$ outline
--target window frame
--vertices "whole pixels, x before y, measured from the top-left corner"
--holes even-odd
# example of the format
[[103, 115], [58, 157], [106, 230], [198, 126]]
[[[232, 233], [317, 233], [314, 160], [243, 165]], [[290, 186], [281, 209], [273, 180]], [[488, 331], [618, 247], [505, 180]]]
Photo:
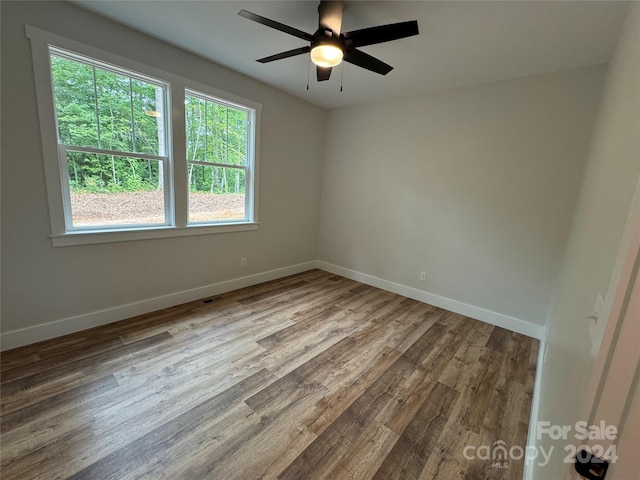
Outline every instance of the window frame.
[[[259, 152], [261, 104], [220, 90], [208, 85], [139, 62], [26, 24], [25, 33], [31, 44], [32, 55], [50, 218], [51, 238], [53, 247], [221, 233], [257, 230], [259, 225], [258, 216]], [[64, 177], [67, 168], [62, 169], [62, 160], [57, 128], [49, 47], [53, 47], [112, 66], [125, 72], [129, 71], [166, 84], [167, 101], [164, 110], [166, 121], [166, 155], [168, 159], [164, 164], [166, 189], [165, 194], [165, 219], [167, 223], [163, 225], [148, 225], [106, 226], [99, 229], [73, 228], [64, 202], [65, 184], [68, 191], [69, 183]], [[245, 206], [246, 214], [245, 220], [209, 222], [188, 222], [188, 188], [186, 148], [185, 97], [188, 91], [197, 92], [249, 111], [251, 125], [249, 129], [247, 166], [251, 173], [251, 181], [246, 182]]]
[[[170, 86], [168, 82], [97, 60], [56, 46], [48, 45], [49, 55], [49, 61], [54, 56], [86, 65], [112, 73], [129, 77], [163, 88], [164, 92], [163, 98], [164, 146], [166, 154], [162, 156], [131, 151], [120, 151], [107, 149], [100, 147], [90, 147], [79, 145], [64, 144], [59, 137], [58, 115], [55, 115], [55, 123], [59, 164], [63, 195], [63, 205], [66, 230], [68, 233], [75, 232], [90, 232], [105, 230], [135, 230], [151, 227], [170, 227], [172, 218], [171, 181], [168, 168], [171, 163], [171, 153], [168, 147], [170, 134], [169, 111], [164, 107], [168, 105], [171, 95]], [[164, 218], [162, 223], [144, 224], [110, 224], [100, 225], [96, 228], [92, 226], [73, 225], [71, 202], [71, 192], [67, 161], [67, 154], [69, 152], [83, 152], [101, 155], [113, 155], [131, 158], [154, 160], [161, 162], [164, 182], [163, 187], [163, 208]], [[55, 90], [52, 83], [52, 92], [54, 103], [54, 114], [56, 109], [55, 104]], [[50, 70], [52, 80], [54, 71]], [[101, 141], [98, 137], [98, 146]], [[98, 106], [96, 102], [96, 111]]]
[[208, 222], [206, 221], [191, 221], [187, 218], [188, 224], [193, 226], [217, 223], [243, 223], [249, 221], [254, 215], [254, 184], [253, 179], [255, 152], [255, 129], [251, 128], [255, 120], [252, 110], [243, 105], [231, 102], [225, 99], [204, 93], [190, 88], [186, 88], [184, 94], [185, 101], [187, 95], [206, 101], [213, 102], [233, 108], [246, 111], [248, 115], [247, 140], [246, 165], [241, 167], [236, 165], [226, 164], [204, 161], [186, 159], [186, 168], [188, 169], [190, 165], [198, 165], [210, 167], [232, 168], [245, 170], [245, 214], [244, 219], [238, 220], [230, 220], [225, 222], [219, 221]]

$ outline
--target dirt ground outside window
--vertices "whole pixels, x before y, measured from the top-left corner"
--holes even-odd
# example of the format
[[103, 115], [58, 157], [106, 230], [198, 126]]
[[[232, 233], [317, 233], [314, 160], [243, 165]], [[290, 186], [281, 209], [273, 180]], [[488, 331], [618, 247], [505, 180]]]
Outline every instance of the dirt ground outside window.
[[[74, 226], [164, 223], [163, 207], [164, 197], [162, 191], [141, 191], [139, 192], [100, 193], [71, 193], [71, 205]], [[245, 200], [243, 194], [227, 194], [189, 193], [189, 221], [244, 219], [244, 210]]]

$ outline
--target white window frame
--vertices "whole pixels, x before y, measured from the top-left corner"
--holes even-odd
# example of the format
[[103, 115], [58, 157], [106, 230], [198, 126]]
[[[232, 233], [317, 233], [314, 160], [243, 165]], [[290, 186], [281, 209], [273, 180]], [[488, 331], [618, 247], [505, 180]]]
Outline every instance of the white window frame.
[[[258, 201], [260, 119], [262, 107], [259, 103], [221, 91], [213, 87], [141, 63], [26, 24], [26, 36], [30, 38], [40, 124], [51, 229], [52, 246], [65, 246], [232, 232], [258, 230]], [[137, 225], [122, 227], [94, 229], [71, 229], [70, 213], [65, 205], [64, 196], [69, 183], [64, 177], [66, 170], [66, 159], [61, 156], [63, 149], [58, 143], [58, 137], [50, 61], [50, 46], [88, 57], [123, 70], [135, 72], [166, 84], [167, 100], [165, 108], [167, 132], [167, 160], [164, 164], [166, 188], [165, 195], [165, 209], [167, 224], [157, 226]], [[249, 111], [251, 126], [248, 141], [247, 163], [252, 176], [246, 180], [245, 204], [246, 208], [246, 219], [242, 221], [188, 223], [188, 196], [185, 121], [185, 95], [187, 91], [198, 92]]]
[[[170, 154], [161, 156], [134, 152], [118, 151], [95, 147], [62, 144], [58, 138], [58, 151], [59, 165], [63, 194], [63, 205], [67, 232], [93, 232], [97, 230], [118, 230], [122, 229], [135, 230], [148, 227], [162, 226], [166, 227], [171, 226], [172, 210], [173, 206], [172, 197], [172, 184], [169, 167], [172, 163]], [[163, 194], [164, 219], [162, 223], [149, 224], [101, 225], [97, 228], [89, 225], [75, 226], [72, 218], [70, 181], [67, 164], [67, 155], [68, 151], [120, 156], [131, 158], [154, 160], [161, 162], [164, 182], [163, 187]], [[49, 46], [49, 59], [53, 55], [106, 71], [140, 80], [155, 86], [163, 87], [164, 91], [162, 114], [164, 125], [164, 150], [170, 152], [169, 144], [171, 131], [169, 119], [170, 113], [167, 108], [171, 95], [169, 83], [162, 80], [111, 65], [53, 46]], [[56, 114], [56, 134], [58, 133], [57, 116]]]
[[[228, 223], [246, 222], [254, 216], [253, 208], [254, 204], [253, 181], [253, 173], [255, 169], [255, 138], [255, 130], [251, 128], [255, 120], [252, 110], [243, 105], [237, 103], [233, 103], [223, 98], [211, 95], [190, 88], [186, 88], [184, 96], [188, 95], [206, 101], [215, 102], [230, 107], [246, 111], [248, 113], [247, 144], [247, 162], [246, 166], [242, 167], [226, 164], [186, 159], [186, 167], [192, 164], [212, 167], [233, 168], [242, 168], [245, 172], [245, 219], [241, 220], [229, 221]], [[206, 222], [201, 221], [189, 221], [189, 225], [201, 225]]]

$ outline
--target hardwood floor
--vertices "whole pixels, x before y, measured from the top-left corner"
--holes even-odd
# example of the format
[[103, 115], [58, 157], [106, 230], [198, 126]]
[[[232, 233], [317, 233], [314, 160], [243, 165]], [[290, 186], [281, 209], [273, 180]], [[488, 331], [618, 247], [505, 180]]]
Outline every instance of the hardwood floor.
[[509, 479], [522, 479], [523, 461], [509, 460], [507, 465], [496, 465], [494, 460], [465, 459], [464, 447], [490, 446], [500, 439], [510, 446], [525, 446], [538, 346], [536, 340], [318, 270], [312, 271], [214, 297], [209, 303], [195, 302], [3, 353], [1, 365], [1, 479], [280, 479]]

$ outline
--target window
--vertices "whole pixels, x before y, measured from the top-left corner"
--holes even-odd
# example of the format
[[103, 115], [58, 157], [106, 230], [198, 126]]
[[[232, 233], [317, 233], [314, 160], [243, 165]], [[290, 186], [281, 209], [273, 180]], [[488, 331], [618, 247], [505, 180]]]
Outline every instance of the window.
[[50, 57], [60, 161], [64, 169], [62, 173], [66, 224], [69, 231], [131, 225], [169, 225], [165, 182], [165, 172], [168, 162], [165, 133], [167, 129], [164, 115], [167, 87], [164, 83], [119, 70], [56, 48], [50, 47]]
[[27, 36], [31, 39], [45, 165], [53, 244], [57, 246], [249, 230], [257, 229], [258, 140], [260, 105], [177, 75], [159, 70], [32, 27], [27, 25]]
[[189, 199], [189, 223], [230, 220], [245, 220], [250, 213], [247, 209], [246, 196], [246, 182], [251, 173], [247, 161], [250, 115], [248, 110], [193, 91], [187, 91], [185, 98]]

